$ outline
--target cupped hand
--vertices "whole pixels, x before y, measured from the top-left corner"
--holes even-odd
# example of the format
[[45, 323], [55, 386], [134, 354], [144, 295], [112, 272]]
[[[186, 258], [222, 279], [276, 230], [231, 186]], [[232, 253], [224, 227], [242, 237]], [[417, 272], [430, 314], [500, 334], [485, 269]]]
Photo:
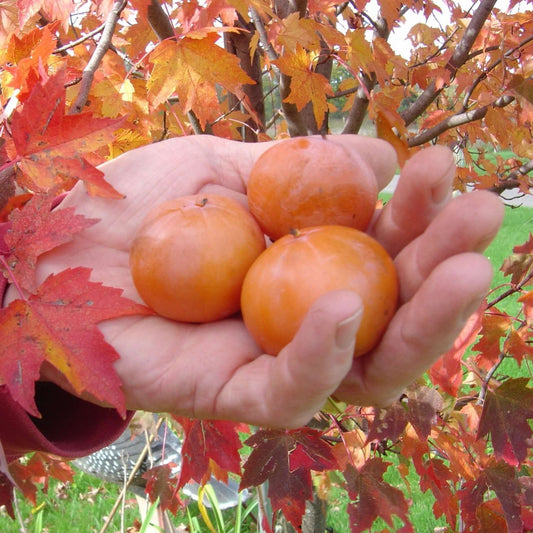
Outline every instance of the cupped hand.
[[[128, 317], [101, 322], [100, 330], [121, 356], [115, 367], [122, 380], [128, 408], [206, 418], [225, 418], [264, 426], [293, 427], [305, 424], [332, 394], [344, 401], [362, 405], [383, 405], [393, 400], [451, 346], [469, 316], [479, 305], [490, 284], [493, 269], [481, 253], [498, 231], [504, 213], [500, 200], [489, 192], [474, 192], [451, 200], [451, 184], [455, 170], [452, 154], [447, 149], [435, 146], [416, 153], [403, 168], [395, 195], [375, 217], [369, 231], [394, 256], [401, 283], [401, 304], [376, 350], [353, 360], [354, 340], [362, 310], [357, 294], [346, 291], [331, 292], [315, 302], [293, 341], [276, 357], [261, 353], [239, 317], [201, 325], [178, 323], [156, 316]], [[147, 211], [159, 203], [183, 195], [210, 191], [233, 196], [245, 204], [246, 180], [253, 163], [271, 143], [245, 144], [208, 136], [179, 137], [134, 150], [101, 166], [108, 181], [127, 196], [122, 201], [88, 197], [82, 185], [76, 186], [59, 207], [75, 206], [76, 212], [101, 221], [71, 241], [47, 254], [38, 263], [38, 281], [67, 267], [84, 266], [92, 268], [91, 280], [124, 289], [124, 296], [140, 301], [132, 282], [129, 267], [129, 246]], [[365, 161], [381, 189], [390, 181], [397, 167], [393, 149], [383, 141], [355, 136], [333, 136], [335, 141], [343, 144]], [[68, 385], [52, 372], [48, 375], [68, 389]]]

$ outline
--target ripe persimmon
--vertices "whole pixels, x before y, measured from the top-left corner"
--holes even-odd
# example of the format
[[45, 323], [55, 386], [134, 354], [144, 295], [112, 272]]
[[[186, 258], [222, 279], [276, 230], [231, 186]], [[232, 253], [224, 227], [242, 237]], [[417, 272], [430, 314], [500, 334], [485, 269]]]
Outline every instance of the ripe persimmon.
[[366, 163], [342, 145], [327, 138], [317, 137], [302, 137], [283, 140], [265, 151], [258, 159], [252, 168], [247, 187], [247, 193], [250, 211], [258, 221], [265, 234], [274, 241], [295, 228], [323, 225], [343, 225], [364, 231], [368, 227], [376, 206], [378, 191], [377, 184], [372, 171]]
[[276, 241], [259, 256], [248, 272], [243, 283], [241, 298], [241, 310], [246, 327], [261, 348], [268, 354], [275, 355], [292, 340], [311, 305], [318, 297], [330, 291], [346, 289], [354, 291], [361, 297], [364, 307], [361, 324], [357, 334], [354, 357], [370, 351], [379, 341], [395, 311], [398, 297], [398, 281], [393, 261], [382, 246], [368, 235], [358, 230], [342, 226], [319, 226], [295, 231]]
[[145, 303], [160, 315], [177, 321], [194, 322], [206, 322], [224, 318], [239, 311], [241, 286], [247, 271], [253, 262], [265, 248], [265, 238], [257, 223], [248, 211], [238, 201], [221, 195], [200, 194], [178, 198], [159, 205], [148, 214], [133, 242], [130, 253], [130, 267], [135, 287]]

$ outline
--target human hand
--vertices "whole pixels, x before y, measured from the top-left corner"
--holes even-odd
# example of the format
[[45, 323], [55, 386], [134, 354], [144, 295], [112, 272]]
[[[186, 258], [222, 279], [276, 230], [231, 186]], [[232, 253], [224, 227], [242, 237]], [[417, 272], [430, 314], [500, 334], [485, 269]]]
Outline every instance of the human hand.
[[[114, 366], [122, 379], [127, 408], [205, 418], [224, 418], [268, 426], [296, 427], [305, 424], [332, 394], [349, 403], [380, 406], [394, 400], [443, 353], [450, 348], [470, 314], [475, 311], [489, 287], [493, 271], [488, 261], [480, 254], [499, 229], [504, 211], [498, 198], [487, 192], [474, 192], [451, 200], [450, 190], [455, 169], [451, 152], [436, 146], [417, 153], [404, 167], [394, 197], [376, 216], [369, 231], [394, 257], [401, 284], [401, 304], [379, 345], [372, 352], [353, 360], [354, 339], [362, 309], [357, 294], [341, 290], [321, 297], [311, 309], [294, 340], [276, 358], [261, 352], [238, 317], [200, 325], [179, 323], [156, 316], [128, 317], [101, 322], [100, 330], [121, 356]], [[102, 166], [108, 181], [128, 196], [120, 201], [89, 197], [79, 184], [61, 204], [100, 222], [46, 255], [38, 262], [37, 275], [39, 281], [68, 267], [83, 266], [93, 268], [91, 280], [124, 289], [124, 296], [140, 301], [129, 271], [129, 246], [146, 213], [156, 205], [175, 197], [202, 192], [213, 192], [230, 195], [245, 203], [246, 181], [254, 161], [271, 143], [245, 144], [208, 136], [180, 137], [134, 150]], [[335, 141], [360, 154], [373, 170], [380, 189], [390, 181], [397, 166], [393, 148], [379, 140], [354, 136], [332, 136]], [[68, 390], [68, 384], [48, 366], [43, 374]]]

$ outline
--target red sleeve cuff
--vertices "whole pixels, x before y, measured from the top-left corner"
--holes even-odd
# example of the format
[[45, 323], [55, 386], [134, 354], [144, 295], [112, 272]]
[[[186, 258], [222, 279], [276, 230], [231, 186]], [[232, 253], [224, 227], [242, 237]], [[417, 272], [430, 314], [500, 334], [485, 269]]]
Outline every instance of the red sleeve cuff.
[[44, 382], [37, 382], [35, 400], [42, 418], [38, 419], [31, 416], [14, 401], [5, 386], [0, 386], [0, 437], [8, 462], [30, 451], [41, 451], [67, 458], [81, 457], [106, 446], [118, 438], [127, 426], [133, 414], [129, 412], [124, 420], [114, 409], [101, 407], [83, 400], [64, 391], [52, 383]]

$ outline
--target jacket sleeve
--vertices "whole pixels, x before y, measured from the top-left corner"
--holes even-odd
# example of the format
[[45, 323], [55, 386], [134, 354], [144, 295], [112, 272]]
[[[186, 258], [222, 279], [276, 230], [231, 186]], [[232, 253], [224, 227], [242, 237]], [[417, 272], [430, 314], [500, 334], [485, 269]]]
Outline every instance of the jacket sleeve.
[[[51, 453], [66, 458], [72, 458], [87, 455], [107, 445], [119, 437], [128, 424], [133, 413], [129, 412], [126, 418], [122, 418], [115, 409], [102, 407], [83, 400], [66, 392], [51, 382], [37, 382], [35, 401], [38, 409], [42, 416], [38, 419], [30, 415], [14, 401], [5, 385], [0, 385], [0, 441], [4, 449], [8, 462], [30, 451], [41, 451]], [[8, 223], [0, 223], [0, 254], [8, 252], [3, 237], [8, 229]], [[8, 281], [0, 272], [0, 309]], [[0, 358], [2, 348], [0, 343]]]

